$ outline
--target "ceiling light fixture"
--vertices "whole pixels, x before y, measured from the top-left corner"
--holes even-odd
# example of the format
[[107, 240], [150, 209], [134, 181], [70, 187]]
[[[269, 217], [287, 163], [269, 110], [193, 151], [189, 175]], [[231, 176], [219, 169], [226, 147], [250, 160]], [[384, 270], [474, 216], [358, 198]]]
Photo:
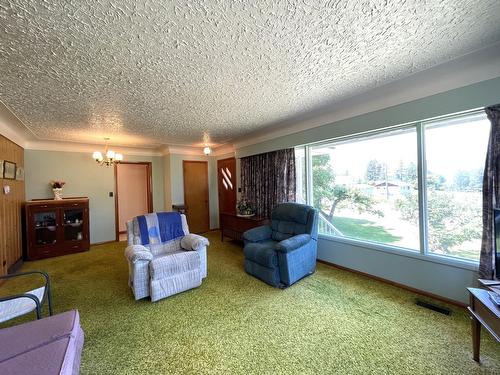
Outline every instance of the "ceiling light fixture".
[[203, 143], [205, 146], [203, 149], [203, 151], [204, 155], [209, 156], [212, 151], [210, 147], [209, 148], [210, 141], [210, 137], [208, 133], [206, 132], [204, 132], [203, 135]]
[[109, 138], [104, 138], [105, 142], [105, 149], [104, 154], [105, 156], [103, 158], [103, 154], [99, 151], [94, 151], [92, 155], [93, 158], [99, 165], [108, 167], [118, 163], [123, 160], [123, 155], [119, 153], [115, 153], [113, 150], [109, 150], [108, 148], [108, 144]]

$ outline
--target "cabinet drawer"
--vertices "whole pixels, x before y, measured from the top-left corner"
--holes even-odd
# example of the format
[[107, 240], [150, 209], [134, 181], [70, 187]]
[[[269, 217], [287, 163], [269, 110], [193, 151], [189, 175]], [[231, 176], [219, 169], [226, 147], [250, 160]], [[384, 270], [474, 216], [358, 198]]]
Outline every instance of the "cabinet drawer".
[[74, 252], [81, 251], [84, 249], [84, 245], [82, 241], [75, 241], [74, 243], [66, 242], [62, 247], [62, 252], [65, 253], [70, 253]]
[[43, 247], [38, 247], [30, 249], [27, 254], [27, 260], [35, 260], [42, 259], [53, 256], [54, 251], [53, 247], [49, 246], [45, 246]]

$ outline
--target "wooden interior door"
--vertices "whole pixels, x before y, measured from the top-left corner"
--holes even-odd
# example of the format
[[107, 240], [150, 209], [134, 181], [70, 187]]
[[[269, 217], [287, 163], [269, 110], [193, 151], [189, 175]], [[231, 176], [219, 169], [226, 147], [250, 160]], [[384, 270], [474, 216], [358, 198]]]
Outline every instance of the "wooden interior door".
[[217, 167], [219, 211], [220, 214], [225, 213], [232, 214], [236, 213], [236, 158], [230, 158], [228, 159], [218, 160]]
[[205, 161], [189, 161], [183, 160], [183, 167], [184, 197], [185, 212], [190, 232], [195, 233], [203, 233], [209, 230], [209, 213], [208, 174], [208, 163]]
[[151, 180], [151, 163], [147, 162], [122, 162], [116, 165], [115, 164], [116, 194], [115, 202], [116, 206], [116, 216], [117, 238], [121, 232], [126, 233], [126, 222], [134, 217], [153, 211], [152, 203]]

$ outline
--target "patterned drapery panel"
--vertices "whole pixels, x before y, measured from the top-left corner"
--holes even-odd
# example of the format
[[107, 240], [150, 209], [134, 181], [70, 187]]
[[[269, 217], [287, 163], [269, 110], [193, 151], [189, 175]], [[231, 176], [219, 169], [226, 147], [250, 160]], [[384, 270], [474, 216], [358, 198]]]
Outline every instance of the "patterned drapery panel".
[[296, 198], [296, 177], [294, 149], [292, 148], [246, 157], [241, 159], [241, 178], [242, 196], [250, 202], [255, 210], [256, 215], [262, 217], [270, 217], [271, 212], [275, 205], [285, 202], [294, 202]]
[[500, 206], [500, 104], [486, 108], [486, 113], [491, 123], [491, 131], [488, 146], [484, 173], [483, 186], [483, 230], [479, 270], [479, 274], [481, 278], [489, 279], [493, 278], [495, 272], [494, 255], [494, 247], [495, 235], [494, 237], [493, 208]]

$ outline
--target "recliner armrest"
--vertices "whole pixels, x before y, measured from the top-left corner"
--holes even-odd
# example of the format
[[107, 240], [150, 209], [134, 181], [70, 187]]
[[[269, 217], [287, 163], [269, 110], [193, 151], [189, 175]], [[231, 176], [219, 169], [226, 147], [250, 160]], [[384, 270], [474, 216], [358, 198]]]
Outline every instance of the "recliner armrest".
[[276, 250], [284, 253], [293, 251], [305, 245], [310, 241], [311, 241], [311, 236], [308, 234], [301, 234], [289, 238], [280, 242], [276, 245]]
[[141, 245], [129, 245], [125, 250], [125, 255], [127, 259], [133, 263], [143, 260], [144, 261], [150, 261], [153, 259], [153, 255], [148, 249]]
[[265, 226], [261, 226], [253, 228], [248, 230], [243, 233], [243, 238], [245, 241], [252, 242], [257, 242], [267, 240], [271, 238], [272, 232], [271, 227], [266, 225]]
[[204, 247], [209, 245], [209, 243], [208, 239], [202, 236], [190, 233], [181, 238], [181, 242], [180, 242], [182, 249], [190, 251], [191, 250], [197, 251], [202, 249]]

